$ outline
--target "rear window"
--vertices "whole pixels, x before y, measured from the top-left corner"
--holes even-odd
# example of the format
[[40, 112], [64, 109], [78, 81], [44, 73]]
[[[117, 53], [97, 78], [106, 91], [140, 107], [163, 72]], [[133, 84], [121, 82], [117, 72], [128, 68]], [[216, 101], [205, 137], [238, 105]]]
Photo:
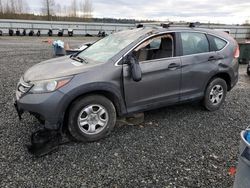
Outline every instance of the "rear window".
[[183, 54], [184, 55], [198, 54], [201, 53], [209, 52], [209, 44], [206, 35], [202, 33], [198, 33], [188, 32], [186, 33], [185, 32], [181, 33], [182, 48]]
[[208, 35], [209, 40], [210, 44], [210, 51], [218, 51], [222, 49], [226, 46], [227, 42], [224, 40], [214, 36], [210, 35]]

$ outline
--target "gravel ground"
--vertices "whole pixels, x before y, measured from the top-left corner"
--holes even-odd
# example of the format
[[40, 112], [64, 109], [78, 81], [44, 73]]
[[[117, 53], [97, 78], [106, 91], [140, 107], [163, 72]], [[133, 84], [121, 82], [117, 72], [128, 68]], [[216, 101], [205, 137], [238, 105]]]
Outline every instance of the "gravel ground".
[[[19, 122], [17, 115], [13, 108], [12, 99], [16, 84], [25, 70], [35, 64], [52, 57], [51, 49], [47, 43], [41, 42], [45, 38], [1, 37], [0, 42], [0, 78], [1, 82], [0, 89], [0, 141], [0, 187], [232, 187], [233, 179], [228, 173], [229, 167], [236, 165], [240, 131], [250, 125], [250, 100], [249, 96], [250, 90], [250, 77], [246, 77], [245, 66], [241, 66], [240, 70], [241, 74], [239, 84], [228, 94], [225, 104], [219, 111], [213, 112], [204, 111], [198, 104], [188, 104], [159, 109], [145, 113], [145, 122], [140, 125], [134, 126], [129, 125], [117, 126], [111, 136], [98, 142], [85, 144], [74, 143], [60, 147], [59, 151], [50, 155], [37, 159], [31, 156], [24, 145], [29, 143], [30, 134], [38, 128], [39, 123], [32, 117], [25, 113], [23, 121]], [[93, 38], [62, 38], [69, 42], [71, 46], [80, 44], [79, 39], [82, 41], [93, 40]]]

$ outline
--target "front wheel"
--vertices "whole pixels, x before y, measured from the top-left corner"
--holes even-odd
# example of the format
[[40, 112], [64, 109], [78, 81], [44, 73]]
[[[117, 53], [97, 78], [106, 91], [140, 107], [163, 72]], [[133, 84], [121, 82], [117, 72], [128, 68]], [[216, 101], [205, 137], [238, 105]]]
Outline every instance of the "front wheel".
[[205, 92], [205, 96], [203, 102], [204, 107], [208, 110], [210, 111], [214, 111], [219, 109], [225, 100], [225, 99], [227, 92], [227, 85], [226, 81], [220, 78], [216, 78], [212, 80], [211, 80], [207, 87]]
[[92, 96], [87, 96], [77, 100], [73, 103], [70, 109], [69, 116], [68, 129], [70, 133], [76, 140], [81, 141], [95, 141], [105, 137], [110, 134], [114, 127], [116, 122], [116, 112], [115, 108], [113, 104], [110, 100], [103, 96], [99, 95], [90, 95]]

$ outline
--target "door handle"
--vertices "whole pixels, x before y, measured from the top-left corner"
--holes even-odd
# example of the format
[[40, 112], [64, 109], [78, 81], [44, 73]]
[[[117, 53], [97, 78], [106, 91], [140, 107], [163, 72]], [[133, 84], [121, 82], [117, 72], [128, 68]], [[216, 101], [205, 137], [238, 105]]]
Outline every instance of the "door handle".
[[208, 61], [212, 61], [217, 60], [215, 56], [210, 56], [208, 59]]
[[223, 59], [223, 56], [218, 56], [220, 55], [216, 56], [210, 56], [208, 59], [208, 61], [213, 61]]
[[169, 63], [168, 69], [171, 70], [176, 70], [179, 66], [180, 68], [180, 64], [176, 63], [171, 63], [170, 65]]

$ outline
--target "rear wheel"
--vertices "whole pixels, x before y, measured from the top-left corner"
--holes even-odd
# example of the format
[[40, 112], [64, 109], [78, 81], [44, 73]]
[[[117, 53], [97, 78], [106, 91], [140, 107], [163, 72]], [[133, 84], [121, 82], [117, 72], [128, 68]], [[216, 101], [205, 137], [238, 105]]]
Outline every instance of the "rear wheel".
[[105, 97], [98, 95], [91, 95], [77, 100], [73, 103], [70, 109], [69, 116], [68, 129], [70, 133], [76, 140], [81, 141], [95, 141], [108, 136], [113, 129], [115, 125], [116, 121], [116, 112], [115, 108], [113, 104], [110, 100]]
[[219, 109], [225, 100], [225, 99], [227, 92], [227, 85], [226, 81], [220, 78], [216, 78], [212, 80], [211, 80], [207, 87], [205, 92], [205, 96], [203, 102], [204, 107], [208, 110], [210, 111], [214, 111]]

